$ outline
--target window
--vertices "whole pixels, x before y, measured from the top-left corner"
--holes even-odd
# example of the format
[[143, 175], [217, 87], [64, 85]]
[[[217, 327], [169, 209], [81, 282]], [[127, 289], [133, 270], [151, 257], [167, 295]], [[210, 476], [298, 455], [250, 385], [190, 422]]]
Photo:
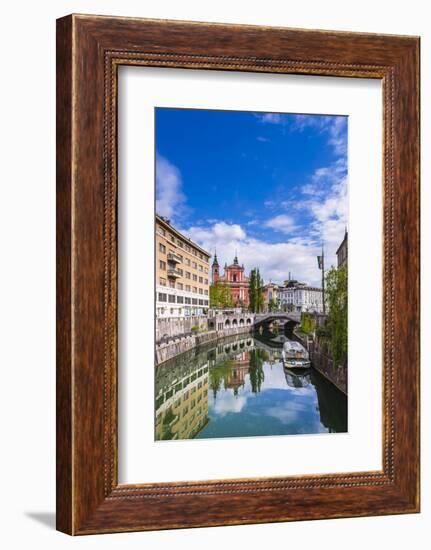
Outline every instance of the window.
[[197, 263], [196, 262], [192, 262], [192, 267], [195, 269], [197, 269]]
[[201, 294], [203, 294], [203, 289], [201, 288], [199, 288], [199, 294], [203, 295]]
[[202, 285], [203, 281], [203, 277], [199, 277], [199, 283], [201, 283]]
[[177, 287], [179, 290], [183, 290], [183, 284], [181, 283], [177, 283]]
[[201, 271], [203, 271], [203, 266], [199, 264], [199, 271], [203, 272]]
[[202, 306], [203, 304], [204, 306], [203, 301], [202, 299], [199, 299], [199, 305], [201, 305]]
[[165, 279], [161, 277], [160, 276], [159, 283], [162, 286], [166, 286], [166, 279]]
[[159, 261], [160, 269], [165, 270], [166, 270], [166, 262], [162, 260]]
[[165, 293], [159, 293], [158, 296], [158, 300], [161, 302], [166, 302], [167, 300], [167, 294]]
[[166, 253], [166, 247], [161, 243], [159, 243], [159, 251], [162, 253]]
[[181, 296], [177, 296], [177, 303], [182, 304], [184, 303], [184, 298]]
[[161, 227], [159, 225], [158, 229], [158, 233], [163, 236], [167, 235], [166, 234], [166, 231]]
[[170, 241], [173, 243], [175, 243], [175, 239], [174, 235], [170, 234], [169, 237]]
[[184, 273], [182, 269], [178, 268], [177, 269], [178, 272], [182, 277]]
[[185, 247], [184, 246], [183, 242], [179, 240], [178, 241], [178, 246], [181, 248]]
[[204, 282], [207, 286], [208, 284], [208, 279], [206, 278]]
[[193, 281], [197, 281], [197, 275], [193, 274]]
[[192, 291], [191, 290], [191, 286], [190, 285], [186, 285], [185, 290], [188, 292]]
[[186, 296], [185, 300], [185, 304], [189, 304], [190, 306], [191, 302], [191, 298], [187, 298]]
[[197, 299], [193, 298], [192, 301], [192, 305], [197, 305], [198, 301]]
[[189, 258], [186, 258], [185, 261], [186, 265], [189, 266], [191, 265], [191, 262]]
[[197, 293], [197, 287], [193, 287], [193, 292], [196, 293]]
[[176, 300], [174, 299], [176, 298], [175, 295], [169, 295], [168, 298], [168, 302], [171, 303], [175, 303]]
[[207, 306], [208, 306], [208, 300], [204, 300], [204, 305]]
[[185, 275], [186, 279], [190, 279], [191, 277], [191, 273], [186, 271]]
[[169, 283], [170, 288], [175, 288], [175, 282], [172, 280], [170, 280]]
[[204, 291], [204, 294], [208, 296], [208, 291], [206, 288]]

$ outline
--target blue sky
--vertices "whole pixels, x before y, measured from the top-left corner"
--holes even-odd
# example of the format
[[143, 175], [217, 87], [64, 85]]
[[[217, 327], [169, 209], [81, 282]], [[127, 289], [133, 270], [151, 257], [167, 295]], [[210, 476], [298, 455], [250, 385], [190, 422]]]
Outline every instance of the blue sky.
[[212, 253], [216, 247], [220, 263], [231, 263], [237, 249], [240, 262], [245, 264], [247, 272], [258, 266], [265, 280], [282, 282], [291, 271], [294, 277], [312, 284], [318, 284], [320, 276], [315, 259], [324, 241], [328, 266], [335, 261], [335, 251], [342, 239], [347, 222], [347, 116], [309, 115], [156, 108], [156, 208], [158, 213], [168, 217], [175, 226]]

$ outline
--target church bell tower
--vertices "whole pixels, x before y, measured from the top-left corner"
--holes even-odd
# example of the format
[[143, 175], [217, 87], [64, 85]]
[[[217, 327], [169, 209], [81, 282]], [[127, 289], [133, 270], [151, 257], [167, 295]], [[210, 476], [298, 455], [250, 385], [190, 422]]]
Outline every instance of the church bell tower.
[[215, 251], [214, 259], [212, 265], [212, 283], [214, 284], [218, 281], [219, 277], [219, 265], [216, 252]]

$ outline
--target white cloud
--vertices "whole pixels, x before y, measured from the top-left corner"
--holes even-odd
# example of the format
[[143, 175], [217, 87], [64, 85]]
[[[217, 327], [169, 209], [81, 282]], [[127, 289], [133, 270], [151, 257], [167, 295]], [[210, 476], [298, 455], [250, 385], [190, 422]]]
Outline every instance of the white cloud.
[[280, 243], [272, 243], [249, 236], [239, 224], [222, 224], [218, 223], [205, 228], [195, 226], [182, 231], [206, 250], [213, 254], [216, 248], [219, 262], [222, 266], [226, 263], [231, 264], [237, 252], [240, 264], [244, 264], [247, 275], [253, 267], [259, 267], [262, 276], [266, 282], [270, 280], [277, 282], [282, 282], [288, 278], [289, 271], [299, 280], [317, 285], [320, 280], [320, 273], [318, 269], [316, 257], [320, 252], [319, 243], [316, 239], [305, 236], [300, 238], [292, 238]]
[[338, 156], [345, 156], [347, 152], [347, 116], [328, 115], [324, 116], [318, 115], [295, 115], [292, 127], [295, 130], [302, 131], [307, 128], [313, 128], [322, 133], [326, 133], [328, 136], [328, 144], [333, 147], [334, 153]]
[[267, 220], [264, 224], [266, 228], [267, 227], [273, 229], [280, 232], [287, 233], [287, 234], [291, 232], [295, 229], [295, 223], [292, 217], [284, 214], [281, 214]]
[[177, 167], [163, 157], [157, 154], [156, 159], [156, 209], [157, 213], [170, 219], [174, 219], [181, 216], [185, 209], [186, 197], [182, 191], [182, 183], [181, 174]]
[[346, 132], [347, 116], [331, 115], [290, 114], [266, 113], [256, 115], [262, 123], [272, 124], [284, 126], [289, 125], [290, 131], [303, 131], [308, 128], [314, 129], [319, 133], [325, 133], [328, 137], [328, 145], [332, 147], [336, 155], [340, 156], [347, 154], [347, 143]]
[[340, 157], [336, 162], [327, 167], [321, 167], [314, 172], [311, 178], [311, 182], [302, 188], [302, 192], [307, 198], [303, 201], [298, 202], [295, 207], [299, 210], [306, 210], [312, 217], [310, 236], [325, 245], [326, 264], [328, 268], [332, 265], [336, 265], [336, 251], [342, 240], [348, 224], [348, 196], [346, 166], [345, 158]]
[[222, 417], [229, 413], [240, 413], [247, 403], [247, 395], [234, 395], [233, 391], [228, 391], [226, 392], [222, 392], [217, 395], [216, 399], [213, 400], [213, 406], [216, 413]]
[[329, 138], [329, 144], [333, 146], [336, 155], [345, 156], [347, 153], [347, 134], [346, 130], [347, 122], [347, 117], [338, 116], [333, 118], [332, 123], [328, 126]]
[[[253, 267], [258, 267], [265, 281], [283, 282], [288, 277], [289, 271], [298, 280], [319, 286], [321, 282], [321, 273], [318, 269], [316, 256], [320, 255], [323, 242], [325, 249], [325, 264], [326, 268], [337, 264], [336, 251], [342, 240], [348, 223], [348, 204], [346, 163], [345, 158], [340, 158], [331, 165], [318, 168], [312, 175], [309, 182], [302, 189], [304, 200], [297, 202], [283, 201], [277, 206], [284, 208], [295, 209], [297, 218], [306, 217], [303, 233], [291, 235], [292, 231], [297, 230], [294, 218], [284, 213], [277, 214], [266, 220], [252, 219], [244, 227], [238, 224], [218, 221], [202, 226], [195, 225], [183, 230], [186, 235], [212, 254], [216, 249], [220, 265], [232, 263], [236, 252], [240, 263], [244, 263], [247, 275]], [[252, 231], [259, 225], [286, 236], [283, 242], [270, 242], [247, 233], [246, 228]], [[275, 203], [267, 201], [266, 206], [274, 209]]]
[[262, 114], [258, 114], [257, 116], [261, 122], [265, 123], [274, 124], [282, 124], [283, 122], [283, 118], [280, 114], [276, 113], [264, 113]]

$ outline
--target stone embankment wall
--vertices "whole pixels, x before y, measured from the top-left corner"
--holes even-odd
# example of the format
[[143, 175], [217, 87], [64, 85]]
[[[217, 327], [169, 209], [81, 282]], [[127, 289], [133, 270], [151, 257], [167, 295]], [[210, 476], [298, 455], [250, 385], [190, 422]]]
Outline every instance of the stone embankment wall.
[[248, 325], [243, 327], [231, 328], [218, 331], [214, 330], [197, 334], [193, 334], [175, 338], [168, 342], [156, 345], [156, 364], [160, 364], [181, 354], [189, 350], [226, 337], [234, 335], [248, 333], [253, 331], [253, 326]]
[[345, 394], [347, 395], [347, 367], [340, 365], [336, 368], [334, 368], [332, 359], [315, 345], [317, 344], [312, 344], [310, 351], [310, 356], [313, 366], [317, 370]]
[[164, 338], [171, 338], [180, 335], [190, 334], [192, 331], [192, 327], [200, 327], [201, 330], [208, 330], [208, 320], [206, 316], [199, 316], [201, 317], [171, 318], [158, 318], [156, 321], [156, 342]]
[[334, 368], [332, 360], [327, 352], [327, 350], [320, 346], [317, 341], [295, 331], [295, 335], [306, 349], [308, 349], [312, 366], [337, 387], [341, 391], [346, 395], [348, 391], [347, 378], [347, 365], [340, 365], [336, 368]]

